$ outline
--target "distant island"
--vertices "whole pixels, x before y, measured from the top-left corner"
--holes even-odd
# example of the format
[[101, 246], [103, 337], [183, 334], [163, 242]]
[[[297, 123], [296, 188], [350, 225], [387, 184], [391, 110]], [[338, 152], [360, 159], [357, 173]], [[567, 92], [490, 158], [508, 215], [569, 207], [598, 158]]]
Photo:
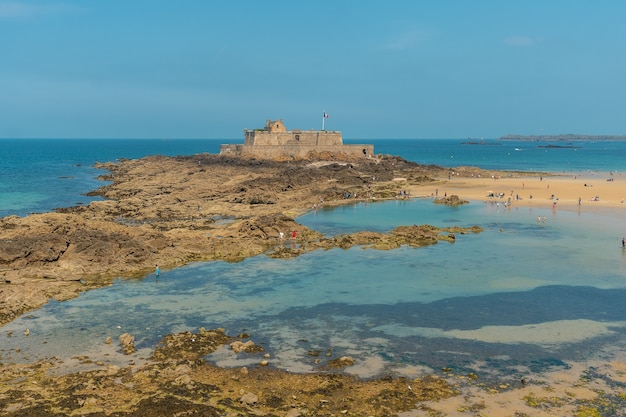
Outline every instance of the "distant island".
[[463, 142], [461, 142], [461, 144], [466, 145], [486, 145], [490, 146], [495, 145], [503, 145], [500, 143], [492, 142], [488, 142], [484, 140], [473, 140], [468, 138], [468, 140]]
[[578, 141], [619, 141], [626, 140], [626, 135], [593, 135], [571, 134], [549, 135], [520, 135], [508, 134], [497, 139], [500, 140], [529, 141], [563, 141], [567, 142]]
[[581, 146], [569, 145], [559, 145], [550, 144], [546, 145], [539, 145], [536, 147], [541, 148], [581, 148]]

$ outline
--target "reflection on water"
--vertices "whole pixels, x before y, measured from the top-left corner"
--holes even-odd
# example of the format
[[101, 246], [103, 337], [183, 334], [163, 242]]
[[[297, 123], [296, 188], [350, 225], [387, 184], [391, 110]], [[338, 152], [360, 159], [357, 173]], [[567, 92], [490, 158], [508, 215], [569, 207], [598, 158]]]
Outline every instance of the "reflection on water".
[[[153, 274], [140, 281], [119, 280], [110, 287], [91, 291], [65, 303], [54, 302], [1, 328], [0, 360], [4, 362], [55, 356], [64, 359], [83, 354], [110, 362], [129, 361], [105, 348], [104, 339], [126, 332], [133, 334], [144, 358], [165, 333], [224, 326], [229, 334], [248, 333], [272, 355], [272, 365], [294, 371], [313, 371], [326, 360], [345, 355], [354, 356], [356, 365], [346, 370], [365, 377], [391, 372], [409, 375], [443, 367], [475, 369], [483, 367], [509, 374], [525, 369], [540, 369], [624, 346], [626, 319], [626, 275], [620, 237], [612, 231], [615, 219], [584, 213], [553, 212], [524, 208], [506, 210], [489, 204], [477, 203], [455, 208], [437, 206], [426, 200], [357, 205], [307, 214], [300, 222], [329, 234], [373, 228], [384, 231], [403, 224], [480, 225], [486, 230], [480, 234], [458, 235], [455, 244], [443, 243], [418, 249], [406, 247], [391, 251], [356, 248], [312, 252], [294, 259], [282, 260], [260, 256], [235, 264], [222, 262], [198, 263], [163, 273], [157, 282]], [[240, 359], [221, 349], [208, 359], [222, 365], [241, 365]], [[546, 215], [547, 222], [537, 222], [537, 217]], [[22, 333], [26, 327], [31, 331], [27, 339]], [[309, 352], [324, 352], [314, 357]]]

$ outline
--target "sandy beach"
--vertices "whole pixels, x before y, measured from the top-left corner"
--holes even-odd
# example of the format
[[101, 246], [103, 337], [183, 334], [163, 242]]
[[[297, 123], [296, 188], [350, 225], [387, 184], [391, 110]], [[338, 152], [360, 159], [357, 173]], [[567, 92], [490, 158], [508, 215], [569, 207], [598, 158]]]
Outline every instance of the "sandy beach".
[[467, 174], [464, 170], [459, 170], [449, 177], [438, 177], [438, 182], [427, 186], [415, 188], [411, 191], [420, 196], [432, 196], [457, 195], [466, 200], [504, 202], [510, 200], [514, 205], [571, 210], [588, 210], [626, 208], [626, 177], [620, 173], [603, 173], [599, 172], [576, 174], [569, 174], [549, 173], [545, 174], [523, 173], [496, 173], [491, 176]]

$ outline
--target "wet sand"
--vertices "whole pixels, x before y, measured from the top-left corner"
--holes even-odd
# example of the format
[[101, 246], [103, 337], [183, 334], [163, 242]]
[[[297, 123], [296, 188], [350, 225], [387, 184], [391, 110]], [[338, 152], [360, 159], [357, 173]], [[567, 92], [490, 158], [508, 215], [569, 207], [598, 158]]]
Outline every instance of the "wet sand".
[[[499, 417], [518, 415], [523, 416], [604, 415], [623, 416], [623, 403], [611, 403], [611, 397], [621, 398], [626, 381], [626, 358], [624, 350], [600, 353], [597, 358], [582, 362], [567, 363], [570, 369], [534, 374], [531, 379], [514, 385], [506, 384], [488, 387], [474, 382], [465, 376], [452, 377], [447, 380], [459, 382], [462, 395], [424, 404], [426, 410], [401, 413], [402, 417], [481, 415]], [[626, 177], [622, 173], [590, 172], [573, 174], [497, 173], [493, 176], [466, 174], [461, 168], [456, 175], [439, 177], [437, 182], [424, 187], [411, 188], [412, 195], [425, 197], [451, 195], [455, 194], [466, 200], [504, 203], [510, 200], [513, 206], [535, 207], [544, 209], [591, 212], [613, 216], [626, 212]], [[571, 328], [558, 323], [534, 326], [531, 335], [512, 329], [493, 329], [495, 333], [481, 336], [484, 340], [495, 340], [538, 338], [535, 342], [541, 342], [542, 326], [548, 333], [548, 339], [553, 339], [556, 325], [562, 337], [576, 338], [588, 332], [608, 330], [595, 328], [579, 322]], [[616, 232], [626, 235], [626, 227]]]
[[546, 417], [553, 416], [623, 416], [624, 401], [615, 401], [611, 399], [623, 397], [623, 389], [619, 387], [626, 383], [626, 358], [622, 357], [617, 361], [594, 360], [567, 364], [571, 367], [566, 371], [546, 372], [515, 384], [500, 384], [487, 386], [466, 376], [449, 376], [447, 381], [456, 381], [462, 394], [439, 401], [427, 401], [422, 405], [423, 409], [400, 413], [399, 417], [462, 416], [483, 416], [498, 417], [521, 416]]

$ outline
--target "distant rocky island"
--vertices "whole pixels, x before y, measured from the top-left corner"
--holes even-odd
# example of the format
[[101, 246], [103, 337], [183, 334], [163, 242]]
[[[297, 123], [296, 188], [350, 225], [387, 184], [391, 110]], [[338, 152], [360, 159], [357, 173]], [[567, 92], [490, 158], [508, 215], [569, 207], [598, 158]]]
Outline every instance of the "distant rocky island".
[[549, 135], [522, 135], [508, 134], [497, 139], [500, 140], [529, 141], [562, 141], [566, 142], [579, 141], [619, 141], [626, 140], [626, 135], [593, 135], [571, 134]]
[[581, 146], [571, 145], [559, 145], [550, 144], [546, 145], [539, 145], [536, 147], [541, 148], [581, 148]]
[[486, 141], [482, 139], [480, 140], [475, 140], [468, 138], [468, 140], [463, 142], [461, 142], [461, 144], [466, 145], [486, 145], [491, 146], [496, 145], [502, 145], [501, 143], [491, 142]]

